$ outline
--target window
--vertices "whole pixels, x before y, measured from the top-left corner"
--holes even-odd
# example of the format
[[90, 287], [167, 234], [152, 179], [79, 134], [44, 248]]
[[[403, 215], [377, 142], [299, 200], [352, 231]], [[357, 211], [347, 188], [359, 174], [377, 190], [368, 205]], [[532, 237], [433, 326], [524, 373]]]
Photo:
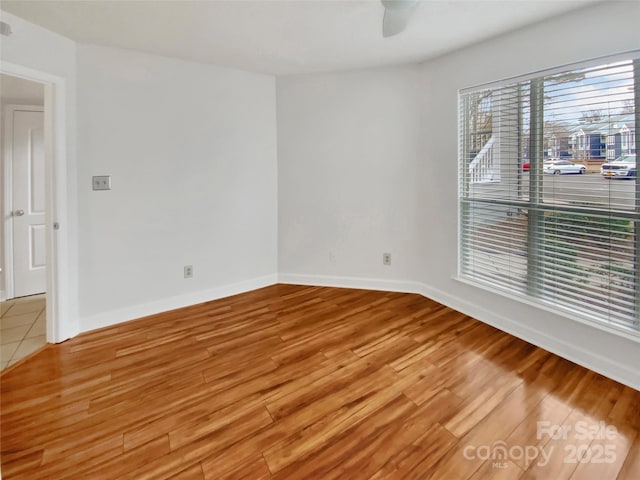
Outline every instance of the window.
[[[623, 146], [615, 138], [622, 123], [633, 133], [639, 100], [634, 94], [640, 87], [640, 52], [550, 71], [460, 91], [459, 106], [460, 277], [498, 292], [504, 292], [568, 316], [607, 325], [640, 336], [640, 189], [635, 161], [627, 167], [603, 167], [602, 148], [606, 138], [608, 160]], [[635, 137], [627, 133], [629, 150], [636, 151]], [[482, 137], [485, 145], [477, 144]]]
[[607, 148], [606, 157], [607, 161], [610, 161], [615, 159], [616, 155], [615, 144], [616, 146], [616, 138], [614, 134], [608, 134], [607, 137]]
[[586, 137], [584, 132], [581, 128], [577, 135], [578, 145], [578, 152], [575, 152], [577, 158], [585, 158], [586, 152], [586, 144], [587, 146]]

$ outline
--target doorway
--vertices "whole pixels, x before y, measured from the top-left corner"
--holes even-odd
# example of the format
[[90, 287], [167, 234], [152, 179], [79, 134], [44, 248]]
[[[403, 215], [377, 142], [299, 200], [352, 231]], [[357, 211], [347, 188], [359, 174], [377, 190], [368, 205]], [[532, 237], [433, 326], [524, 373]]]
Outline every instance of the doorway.
[[[46, 194], [46, 224], [45, 228], [46, 246], [46, 338], [48, 342], [58, 343], [77, 335], [80, 330], [78, 321], [76, 269], [75, 242], [76, 226], [74, 222], [74, 184], [69, 185], [68, 179], [74, 176], [75, 166], [70, 148], [74, 123], [68, 124], [68, 119], [73, 117], [71, 106], [74, 93], [69, 93], [69, 86], [66, 78], [41, 70], [3, 60], [0, 64], [0, 73], [35, 82], [44, 85], [44, 127]], [[4, 223], [11, 215], [6, 210], [2, 210], [3, 216], [0, 223]], [[6, 272], [0, 272], [0, 277], [6, 277]]]
[[5, 74], [0, 74], [0, 105], [2, 125], [0, 154], [2, 158], [2, 174], [1, 181], [3, 192], [0, 200], [4, 217], [0, 230], [3, 248], [0, 253], [0, 266], [3, 270], [0, 279], [0, 327], [1, 331], [0, 350], [0, 371], [21, 360], [46, 344], [46, 298], [47, 276], [46, 203], [45, 120], [45, 84]]

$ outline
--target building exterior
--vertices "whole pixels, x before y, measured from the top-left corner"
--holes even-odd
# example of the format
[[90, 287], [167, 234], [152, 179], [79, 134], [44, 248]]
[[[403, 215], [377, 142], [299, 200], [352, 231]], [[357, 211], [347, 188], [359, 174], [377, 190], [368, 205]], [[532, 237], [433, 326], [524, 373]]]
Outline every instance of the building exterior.
[[590, 122], [580, 122], [570, 129], [569, 146], [569, 152], [574, 159], [587, 159], [612, 160], [624, 154], [636, 153], [635, 142], [635, 135], [636, 131], [633, 113], [623, 114], [612, 115]]

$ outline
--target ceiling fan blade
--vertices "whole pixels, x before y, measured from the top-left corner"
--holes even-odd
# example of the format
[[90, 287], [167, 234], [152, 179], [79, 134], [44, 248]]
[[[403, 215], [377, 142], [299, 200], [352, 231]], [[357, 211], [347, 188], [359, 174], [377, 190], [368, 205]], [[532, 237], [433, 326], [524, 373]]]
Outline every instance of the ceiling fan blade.
[[383, 24], [383, 37], [387, 37], [395, 35], [403, 31], [406, 27], [408, 23], [411, 12], [410, 10], [396, 10], [386, 9], [384, 13]]
[[406, 27], [416, 5], [418, 0], [380, 0], [385, 8], [383, 20], [383, 36], [387, 37], [395, 35], [403, 31]]

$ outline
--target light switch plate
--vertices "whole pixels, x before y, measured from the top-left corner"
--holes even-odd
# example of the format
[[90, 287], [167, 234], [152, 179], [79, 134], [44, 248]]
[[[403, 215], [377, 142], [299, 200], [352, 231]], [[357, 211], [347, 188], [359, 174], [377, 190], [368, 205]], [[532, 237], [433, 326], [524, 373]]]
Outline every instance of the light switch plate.
[[93, 190], [111, 190], [111, 176], [92, 176], [92, 184]]
[[9, 24], [4, 22], [0, 22], [0, 34], [4, 36], [9, 36], [12, 34], [12, 30], [10, 25]]

